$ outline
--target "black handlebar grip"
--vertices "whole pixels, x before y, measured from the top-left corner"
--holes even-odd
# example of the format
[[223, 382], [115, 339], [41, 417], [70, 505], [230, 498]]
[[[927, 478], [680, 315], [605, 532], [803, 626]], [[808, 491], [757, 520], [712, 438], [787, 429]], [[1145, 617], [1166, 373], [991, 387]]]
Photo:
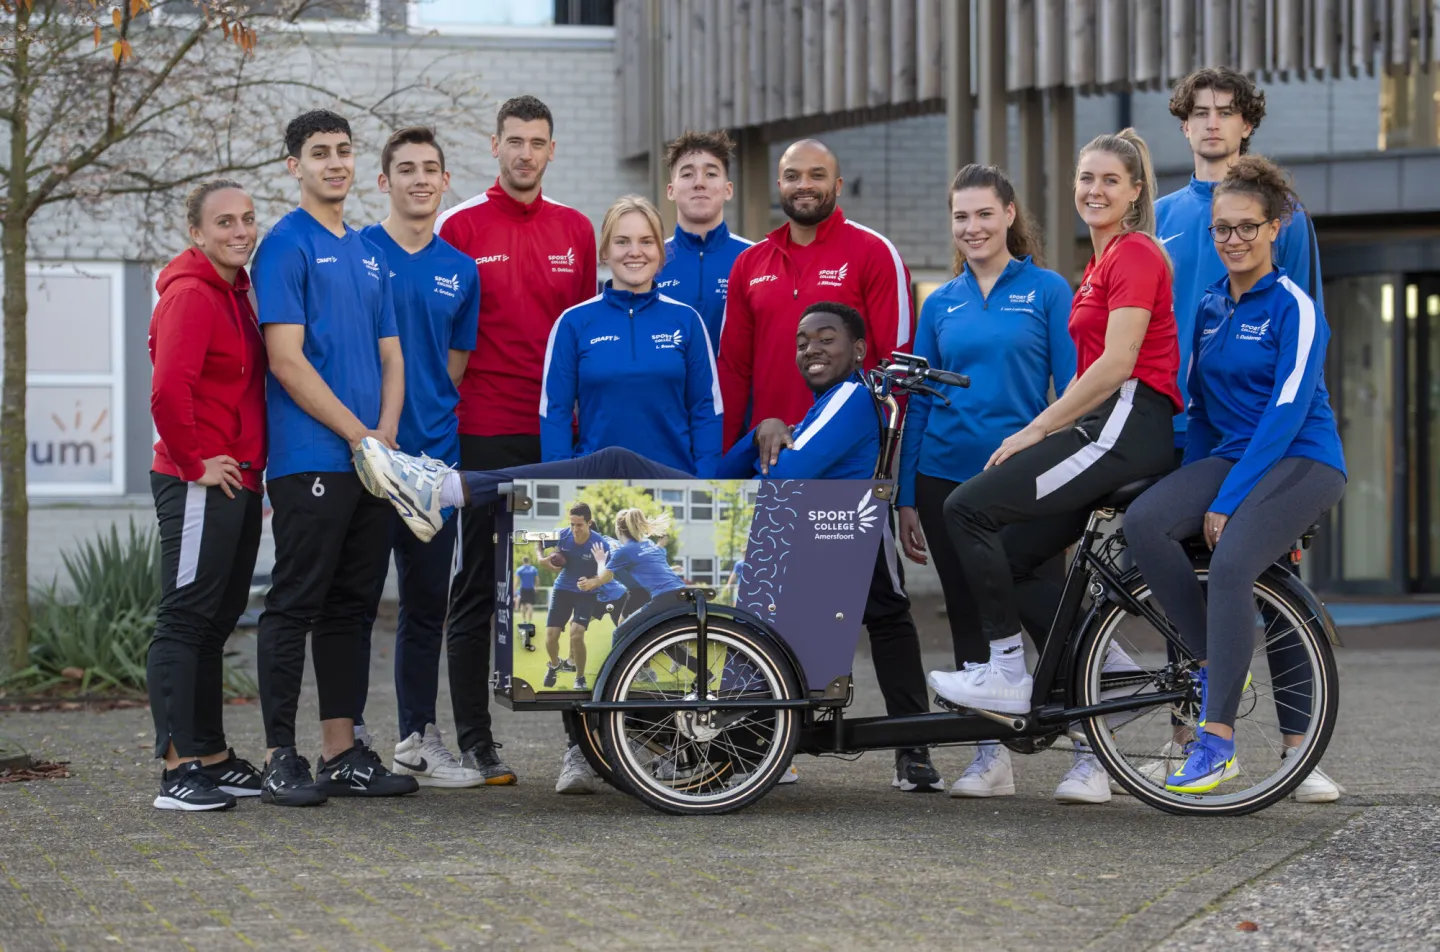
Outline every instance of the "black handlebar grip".
[[965, 388], [970, 387], [970, 380], [968, 376], [934, 368], [930, 368], [926, 371], [925, 376], [938, 383]]

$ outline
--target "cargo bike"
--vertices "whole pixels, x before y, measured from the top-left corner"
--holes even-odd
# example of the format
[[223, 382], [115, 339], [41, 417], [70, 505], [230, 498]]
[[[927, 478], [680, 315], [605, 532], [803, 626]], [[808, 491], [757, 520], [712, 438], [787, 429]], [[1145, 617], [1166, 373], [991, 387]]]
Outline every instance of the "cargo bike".
[[[1200, 701], [1196, 663], [1125, 555], [1124, 531], [1115, 518], [1155, 480], [1140, 480], [1096, 502], [1068, 564], [1060, 609], [1039, 651], [1030, 712], [1019, 715], [959, 708], [906, 717], [847, 717], [853, 694], [851, 668], [878, 546], [887, 544], [905, 394], [960, 400], [968, 380], [898, 351], [865, 378], [877, 408], [882, 447], [873, 480], [752, 480], [739, 488], [701, 479], [644, 484], [644, 499], [689, 501], [693, 517], [708, 505], [709, 531], [732, 536], [729, 577], [660, 594], [591, 644], [582, 690], [568, 676], [544, 678], [545, 653], [536, 651], [535, 625], [516, 625], [513, 583], [518, 560], [554, 540], [568, 501], [598, 488], [574, 483], [502, 483], [496, 508], [496, 664], [492, 682], [497, 701], [517, 711], [560, 710], [591, 765], [607, 782], [662, 812], [701, 815], [736, 811], [758, 801], [778, 782], [795, 755], [854, 755], [865, 751], [997, 741], [1022, 754], [1043, 751], [1065, 735], [1088, 743], [1115, 783], [1146, 804], [1180, 815], [1235, 815], [1261, 810], [1287, 796], [1322, 759], [1337, 712], [1336, 633], [1321, 602], [1283, 562], [1271, 566], [1253, 585], [1256, 653], [1235, 726], [1241, 775], [1206, 795], [1167, 792], [1164, 777], [1182, 761], [1181, 744], [1193, 734]], [[1197, 539], [1191, 561], [1203, 585], [1210, 555]], [[1296, 562], [1317, 529], [1313, 526], [1290, 555]], [[538, 515], [536, 493], [548, 504], [545, 518]]]

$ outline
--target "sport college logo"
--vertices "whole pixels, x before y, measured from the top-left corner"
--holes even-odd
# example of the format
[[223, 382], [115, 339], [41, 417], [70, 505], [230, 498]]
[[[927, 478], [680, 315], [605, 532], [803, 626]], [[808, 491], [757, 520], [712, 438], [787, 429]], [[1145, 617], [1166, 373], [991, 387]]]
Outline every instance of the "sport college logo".
[[377, 280], [380, 280], [378, 261], [374, 258], [364, 258], [363, 261], [369, 275]]
[[872, 502], [872, 492], [867, 490], [853, 510], [810, 510], [808, 516], [814, 526], [815, 540], [846, 540], [855, 539], [857, 533], [864, 534], [873, 528], [878, 518], [878, 505]]
[[436, 287], [435, 292], [450, 297], [455, 297], [459, 290], [459, 279], [458, 273], [449, 278], [442, 276], [435, 276]]
[[1014, 304], [1019, 304], [1034, 305], [1036, 297], [1036, 292], [1032, 290], [1026, 294], [1017, 294], [1013, 293], [1009, 295], [1009, 303]]
[[565, 254], [559, 255], [549, 255], [548, 259], [551, 266], [552, 273], [574, 273], [575, 257], [572, 246]]
[[677, 349], [682, 345], [683, 341], [682, 331], [677, 330], [672, 333], [651, 334], [656, 350], [673, 349]]
[[845, 279], [848, 274], [848, 262], [837, 269], [823, 269], [818, 272], [818, 284], [822, 286], [842, 287]]

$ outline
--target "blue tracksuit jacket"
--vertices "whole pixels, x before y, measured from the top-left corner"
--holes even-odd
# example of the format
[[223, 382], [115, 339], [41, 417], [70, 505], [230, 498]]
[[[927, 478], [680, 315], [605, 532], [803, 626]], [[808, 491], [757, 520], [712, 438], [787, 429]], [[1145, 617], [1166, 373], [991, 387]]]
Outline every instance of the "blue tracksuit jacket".
[[[1207, 228], [1211, 225], [1211, 204], [1215, 183], [1198, 181], [1193, 177], [1186, 188], [1163, 197], [1156, 202], [1157, 235], [1174, 262], [1174, 308], [1180, 351], [1179, 384], [1182, 396], [1186, 396], [1186, 384], [1197, 311], [1210, 286], [1228, 275]], [[1284, 270], [1296, 285], [1315, 302], [1318, 311], [1324, 314], [1317, 241], [1308, 215], [1302, 210], [1298, 210], [1283, 227], [1275, 245], [1276, 266]], [[1187, 415], [1181, 414], [1175, 417], [1176, 446], [1183, 446]]]
[[1047, 407], [1050, 379], [1061, 396], [1076, 372], [1076, 349], [1068, 329], [1072, 292], [1068, 282], [1058, 274], [1035, 265], [1028, 256], [1009, 263], [985, 298], [967, 266], [958, 277], [931, 293], [922, 307], [913, 353], [926, 358], [932, 366], [970, 375], [972, 383], [969, 389], [943, 388], [952, 405], [920, 393], [909, 398], [901, 451], [897, 506], [914, 506], [916, 473], [961, 482], [978, 474], [1003, 440], [1026, 426]]
[[729, 275], [736, 258], [754, 242], [730, 233], [723, 220], [716, 228], [702, 236], [685, 232], [677, 225], [674, 235], [665, 241], [666, 261], [656, 280], [656, 287], [667, 295], [692, 306], [699, 312], [709, 334], [712, 348], [718, 352], [720, 332], [724, 317]]
[[1211, 286], [1201, 303], [1192, 344], [1194, 359], [1188, 379], [1188, 432], [1184, 461], [1188, 464], [1214, 455], [1236, 461], [1209, 510], [1230, 516], [1275, 463], [1286, 457], [1306, 457], [1345, 472], [1343, 453], [1323, 374], [1329, 329], [1323, 315], [1307, 294], [1280, 269], [1266, 276], [1236, 302], [1229, 297], [1228, 277]]
[[[818, 396], [803, 420], [792, 429], [793, 448], [783, 449], [766, 479], [868, 479], [874, 477], [880, 446], [879, 414], [867, 386], [858, 372]], [[754, 443], [753, 429], [726, 454], [720, 468], [719, 478], [753, 478], [760, 475], [759, 452]]]
[[[712, 476], [721, 454], [722, 406], [713, 351], [699, 315], [694, 309], [655, 290], [639, 295], [607, 286], [600, 295], [563, 312], [552, 328], [546, 351], [540, 408], [542, 459], [546, 462], [570, 459], [613, 446], [629, 449], [659, 463], [705, 478]], [[573, 438], [572, 416], [578, 404], [578, 441]]]

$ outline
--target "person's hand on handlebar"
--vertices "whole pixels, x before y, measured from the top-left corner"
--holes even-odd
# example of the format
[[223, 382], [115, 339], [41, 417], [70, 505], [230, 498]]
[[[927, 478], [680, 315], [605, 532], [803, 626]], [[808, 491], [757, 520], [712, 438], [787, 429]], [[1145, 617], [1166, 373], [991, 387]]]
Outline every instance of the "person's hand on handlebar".
[[899, 510], [899, 537], [904, 553], [911, 561], [921, 565], [928, 564], [927, 546], [916, 508], [911, 506], [901, 506]]
[[794, 445], [790, 427], [778, 418], [770, 418], [761, 422], [755, 429], [754, 442], [759, 452], [759, 464], [762, 474], [768, 475], [769, 468], [775, 465], [782, 449], [792, 449]]

